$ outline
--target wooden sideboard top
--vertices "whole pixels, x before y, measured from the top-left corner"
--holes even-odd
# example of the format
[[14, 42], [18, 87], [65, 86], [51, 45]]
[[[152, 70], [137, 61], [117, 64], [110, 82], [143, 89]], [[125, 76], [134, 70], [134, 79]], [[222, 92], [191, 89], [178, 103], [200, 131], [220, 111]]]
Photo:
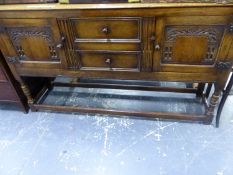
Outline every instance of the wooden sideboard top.
[[112, 9], [131, 8], [155, 8], [184, 7], [224, 7], [233, 6], [233, 4], [212, 3], [126, 3], [106, 4], [64, 4], [55, 3], [51, 4], [27, 4], [7, 5], [0, 5], [0, 11], [16, 11], [35, 10], [67, 10], [72, 9], [70, 10], [81, 9]]

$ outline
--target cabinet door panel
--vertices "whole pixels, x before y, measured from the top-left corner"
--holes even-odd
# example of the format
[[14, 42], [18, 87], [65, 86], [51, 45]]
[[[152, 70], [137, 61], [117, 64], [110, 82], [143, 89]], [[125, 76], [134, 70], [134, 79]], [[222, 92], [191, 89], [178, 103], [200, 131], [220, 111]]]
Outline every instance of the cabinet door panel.
[[50, 65], [54, 67], [54, 64], [57, 64], [58, 68], [61, 64], [62, 51], [55, 47], [60, 41], [60, 36], [58, 28], [55, 20], [43, 19], [33, 19], [35, 20], [29, 19], [7, 19], [5, 20], [0, 20], [3, 29], [4, 28], [2, 40], [7, 48], [3, 49], [4, 56], [10, 58], [14, 57], [14, 60], [6, 60], [15, 63], [22, 63], [18, 68], [23, 67], [38, 67], [50, 67]]
[[229, 23], [227, 17], [202, 17], [197, 16], [193, 17], [169, 17], [161, 19], [158, 19], [156, 33], [157, 39], [156, 43], [160, 45], [160, 49], [155, 51], [154, 63], [154, 71], [168, 71], [191, 72], [211, 72], [215, 71], [215, 64], [222, 59], [226, 59], [218, 57], [220, 48], [225, 37], [228, 33], [228, 29]]
[[162, 59], [162, 63], [166, 63], [189, 64], [205, 64], [203, 65], [213, 64], [216, 58], [217, 53], [224, 31], [224, 27], [220, 26], [212, 26], [208, 27], [204, 26], [169, 26], [165, 28], [165, 38], [162, 53], [163, 51]]

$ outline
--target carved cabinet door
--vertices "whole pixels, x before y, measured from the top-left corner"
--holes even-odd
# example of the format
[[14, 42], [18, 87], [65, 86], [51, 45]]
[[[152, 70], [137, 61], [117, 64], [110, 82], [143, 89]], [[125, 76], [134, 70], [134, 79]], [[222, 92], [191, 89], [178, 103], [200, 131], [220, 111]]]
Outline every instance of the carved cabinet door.
[[226, 59], [229, 48], [229, 38], [232, 38], [230, 21], [230, 17], [218, 16], [180, 16], [178, 17], [167, 17], [161, 18], [156, 20], [156, 27], [154, 48], [153, 67], [153, 71], [180, 72], [199, 72], [207, 73], [216, 72], [218, 65], [219, 64]]
[[0, 35], [1, 41], [1, 49], [5, 57], [9, 64], [14, 64], [16, 68], [21, 69], [25, 68], [29, 69], [40, 68], [58, 68], [61, 66], [62, 58], [62, 48], [61, 38], [56, 21], [55, 19], [0, 19], [1, 27]]

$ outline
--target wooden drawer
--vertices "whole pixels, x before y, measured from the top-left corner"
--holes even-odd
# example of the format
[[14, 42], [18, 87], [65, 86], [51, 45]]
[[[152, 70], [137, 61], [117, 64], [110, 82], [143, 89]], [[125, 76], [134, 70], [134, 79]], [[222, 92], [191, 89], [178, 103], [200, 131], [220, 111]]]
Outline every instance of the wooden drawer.
[[7, 80], [7, 79], [3, 71], [3, 69], [2, 71], [0, 66], [0, 82], [6, 82]]
[[140, 40], [141, 38], [141, 19], [139, 18], [77, 18], [73, 19], [70, 19], [72, 24], [73, 30], [75, 34], [75, 42], [83, 41], [88, 40], [93, 40], [104, 39], [109, 41], [113, 40]]
[[90, 52], [92, 53], [84, 52], [86, 53], [79, 52], [78, 54], [80, 58], [81, 62], [81, 69], [86, 70], [116, 70], [135, 71], [139, 71], [140, 65], [141, 54], [135, 53], [102, 53]]
[[18, 101], [18, 100], [15, 93], [12, 88], [8, 83], [0, 83], [0, 101]]

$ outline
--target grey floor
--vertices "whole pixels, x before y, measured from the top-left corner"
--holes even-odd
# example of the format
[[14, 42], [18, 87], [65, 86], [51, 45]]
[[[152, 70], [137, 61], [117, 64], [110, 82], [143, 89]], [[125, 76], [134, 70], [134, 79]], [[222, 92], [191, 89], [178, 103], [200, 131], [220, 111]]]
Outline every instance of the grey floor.
[[122, 118], [96, 115], [92, 116], [85, 114], [65, 114], [41, 112], [33, 113], [31, 112], [27, 115], [17, 111], [12, 111], [5, 109], [0, 109], [0, 175], [233, 175], [233, 98], [231, 95], [226, 104], [222, 116], [220, 128], [218, 129], [210, 125], [173, 122], [157, 121]]

